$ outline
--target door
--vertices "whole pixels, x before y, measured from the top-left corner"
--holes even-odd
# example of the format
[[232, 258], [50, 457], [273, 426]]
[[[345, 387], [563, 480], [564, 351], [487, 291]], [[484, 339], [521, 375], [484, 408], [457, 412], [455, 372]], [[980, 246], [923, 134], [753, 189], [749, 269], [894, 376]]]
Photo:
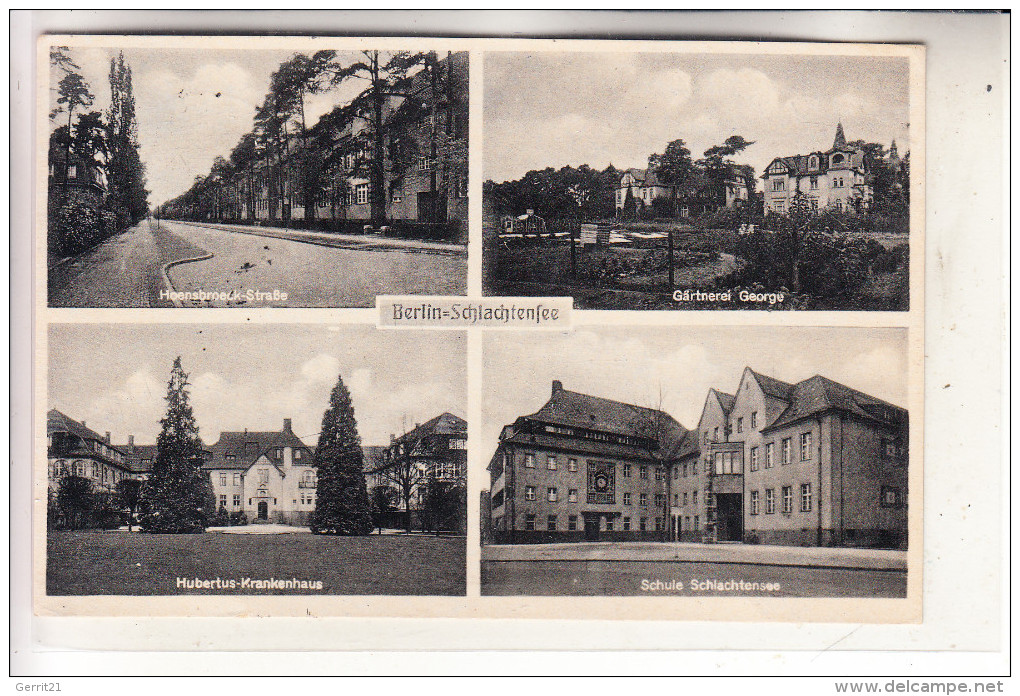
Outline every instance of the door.
[[717, 508], [718, 532], [718, 541], [741, 541], [743, 536], [742, 521], [742, 496], [738, 493], [732, 494], [716, 494]]
[[443, 223], [447, 222], [446, 199], [438, 194], [438, 192], [420, 192], [417, 194], [418, 214], [418, 221], [426, 223]]
[[584, 521], [585, 541], [599, 541], [600, 523], [601, 517], [598, 515], [584, 515]]
[[258, 504], [258, 519], [263, 520], [268, 520], [268, 503], [265, 501], [260, 501]]

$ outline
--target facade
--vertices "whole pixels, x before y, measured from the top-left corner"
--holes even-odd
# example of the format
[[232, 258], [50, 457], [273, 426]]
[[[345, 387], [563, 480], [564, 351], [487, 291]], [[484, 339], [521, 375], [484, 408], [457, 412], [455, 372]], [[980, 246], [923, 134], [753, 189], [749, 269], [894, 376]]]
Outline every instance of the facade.
[[[279, 144], [261, 151], [255, 161], [225, 175], [214, 171], [204, 181], [201, 190], [195, 189], [161, 207], [162, 217], [272, 225], [300, 221], [304, 227], [341, 228], [346, 223], [366, 223], [371, 219], [372, 185], [368, 173], [373, 161], [370, 114], [344, 103], [325, 115], [302, 136], [299, 132], [281, 136]], [[401, 95], [389, 97], [382, 107], [386, 125], [383, 152], [384, 189], [382, 193], [385, 216], [389, 221], [457, 227], [466, 240], [468, 177], [468, 53], [458, 51], [434, 62], [434, 69], [417, 72]]]
[[847, 146], [841, 122], [837, 127], [833, 145], [829, 150], [776, 158], [770, 163], [761, 177], [764, 181], [763, 190], [765, 211], [783, 214], [789, 212], [795, 196], [798, 192], [804, 196], [807, 204], [815, 210], [830, 208], [837, 210], [859, 210], [871, 204], [872, 190], [865, 166], [864, 151]]
[[553, 381], [551, 397], [537, 413], [521, 417], [503, 428], [497, 449], [489, 463], [492, 536], [496, 543], [522, 543], [594, 540], [666, 540], [667, 503], [665, 482], [668, 459], [688, 431], [665, 412], [565, 390], [559, 381]]
[[[648, 209], [656, 199], [671, 200], [673, 187], [661, 182], [652, 169], [631, 168], [624, 171], [616, 191], [615, 206], [619, 214], [624, 214], [629, 190], [633, 205]], [[682, 195], [678, 201], [680, 217], [686, 217], [718, 207], [718, 203], [714, 203], [709, 184], [702, 176], [696, 183], [694, 194]], [[747, 188], [743, 181], [735, 178], [725, 181], [724, 197], [724, 206], [730, 208], [735, 208], [747, 201], [749, 197]]]
[[317, 478], [313, 462], [313, 451], [293, 433], [290, 419], [284, 419], [282, 431], [246, 431], [221, 432], [217, 442], [209, 447], [210, 456], [202, 468], [209, 473], [218, 508], [224, 509], [229, 513], [244, 512], [249, 522], [307, 525], [315, 508]]
[[399, 436], [391, 435], [390, 445], [383, 447], [366, 447], [366, 483], [370, 492], [380, 487], [388, 491], [393, 506], [401, 516], [411, 515], [412, 526], [419, 526], [428, 486], [436, 483], [459, 487], [466, 487], [467, 441], [467, 424], [464, 419], [449, 413], [444, 413], [422, 424], [416, 424], [413, 429]]
[[[555, 382], [551, 399], [540, 411], [505, 427], [490, 465], [492, 530], [496, 543], [591, 540], [666, 539], [693, 542], [738, 542], [789, 545], [907, 547], [908, 411], [818, 375], [792, 385], [746, 368], [734, 395], [710, 389], [697, 428], [689, 432], [665, 414], [659, 413], [659, 438], [647, 438], [647, 427], [635, 429], [633, 423], [653, 421], [650, 413], [633, 406], [566, 391]], [[657, 454], [656, 439], [663, 443]]]
[[121, 480], [138, 478], [129, 465], [127, 457], [120, 447], [111, 444], [109, 432], [102, 436], [87, 427], [85, 423], [76, 421], [56, 409], [51, 409], [47, 414], [48, 493], [51, 497], [56, 494], [61, 479], [67, 476], [77, 476], [91, 480], [92, 491], [103, 494], [112, 494], [116, 492], [116, 486]]

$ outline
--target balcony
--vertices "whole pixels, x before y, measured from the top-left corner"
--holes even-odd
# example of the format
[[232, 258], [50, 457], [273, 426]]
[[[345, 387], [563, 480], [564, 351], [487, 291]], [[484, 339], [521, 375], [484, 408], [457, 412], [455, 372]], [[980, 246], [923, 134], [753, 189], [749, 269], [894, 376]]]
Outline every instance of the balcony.
[[314, 489], [317, 487], [317, 483], [314, 481], [298, 481], [298, 489]]

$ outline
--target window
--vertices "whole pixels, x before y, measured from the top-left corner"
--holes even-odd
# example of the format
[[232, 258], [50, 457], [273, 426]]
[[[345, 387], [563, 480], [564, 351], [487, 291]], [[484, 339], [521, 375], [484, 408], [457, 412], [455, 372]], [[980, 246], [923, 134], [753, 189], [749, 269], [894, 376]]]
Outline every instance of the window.
[[639, 469], [639, 478], [647, 480], [648, 478], [648, 469], [646, 465], [641, 465]]
[[760, 498], [759, 491], [755, 490], [750, 492], [750, 515], [758, 515], [760, 510]]
[[[814, 170], [818, 169], [819, 162], [818, 157], [813, 155], [809, 159], [809, 169]], [[812, 179], [816, 179], [816, 177], [812, 177]]]
[[547, 458], [547, 470], [557, 470], [557, 461], [555, 456], [549, 455]]
[[672, 470], [673, 479], [678, 481], [679, 477], [680, 468], [676, 466], [674, 466]]
[[535, 501], [535, 486], [526, 486], [525, 491], [525, 500], [531, 501]]
[[774, 514], [775, 510], [775, 500], [774, 489], [765, 489], [765, 514]]
[[630, 531], [631, 529], [631, 518], [629, 517], [624, 517], [623, 520], [623, 530], [626, 531]]
[[548, 515], [547, 520], [547, 531], [556, 531], [557, 527], [557, 515]]
[[606, 521], [606, 531], [614, 531], [615, 525], [614, 520], [607, 518]]
[[578, 489], [568, 489], [568, 502], [578, 502]]
[[715, 456], [715, 469], [717, 474], [738, 474], [742, 473], [742, 464], [740, 456], [738, 452], [718, 452]]
[[697, 505], [698, 503], [698, 490], [694, 490], [692, 493], [691, 500], [693, 505]]
[[241, 475], [238, 473], [234, 473], [233, 476], [233, 486], [237, 486], [241, 484]]
[[362, 183], [355, 186], [356, 203], [360, 205], [367, 204], [369, 201], [369, 183]]
[[751, 472], [759, 470], [759, 447], [755, 446], [750, 449], [750, 468]]
[[577, 472], [578, 470], [577, 460], [574, 458], [569, 458], [568, 461], [568, 471], [573, 472]]
[[697, 531], [699, 528], [699, 515], [694, 515], [693, 520], [693, 530]]
[[655, 517], [655, 531], [659, 532], [663, 531], [664, 527], [664, 521], [662, 517]]
[[657, 466], [655, 469], [655, 480], [657, 481], [661, 481], [663, 477], [663, 470], [661, 466]]
[[665, 503], [665, 494], [655, 493], [655, 503], [656, 507], [663, 507]]
[[260, 484], [264, 484], [268, 483], [269, 472], [268, 468], [260, 468], [258, 472], [259, 477], [258, 480]]
[[460, 438], [450, 438], [448, 448], [452, 450], [466, 450], [466, 439]]
[[426, 171], [431, 170], [432, 166], [432, 162], [428, 157], [424, 156], [420, 156], [418, 159], [418, 171]]
[[468, 198], [468, 174], [462, 171], [457, 173], [455, 181], [455, 191], [458, 198]]
[[547, 488], [547, 500], [550, 502], [557, 502], [557, 490], [555, 487]]
[[742, 433], [743, 431], [743, 419], [742, 417], [738, 417], [736, 423], [736, 432], [738, 433]]
[[801, 461], [806, 461], [811, 459], [812, 439], [812, 433], [810, 432], [800, 434], [800, 457]]
[[226, 473], [220, 473], [219, 476], [219, 483], [222, 487], [227, 485], [227, 477]]
[[792, 493], [792, 486], [783, 486], [781, 490], [782, 503], [781, 501], [782, 508], [782, 512], [786, 514], [792, 513], [793, 504]]
[[76, 165], [70, 165], [68, 169], [68, 178], [76, 178], [77, 176], [77, 169]]
[[718, 426], [713, 429], [713, 441], [718, 441], [719, 430]]
[[811, 483], [805, 483], [801, 484], [800, 491], [801, 496], [800, 509], [801, 512], [809, 512], [812, 508], [812, 502]]
[[623, 495], [623, 504], [626, 505], [630, 505], [632, 504], [631, 497], [631, 493], [626, 491]]
[[753, 411], [750, 417], [750, 426], [753, 430], [757, 428], [757, 411]]
[[694, 476], [698, 474], [697, 460], [691, 462], [691, 475]]
[[810, 189], [814, 190], [818, 188], [818, 177], [816, 176], [811, 176], [809, 181]]
[[777, 179], [772, 182], [772, 190], [775, 192], [781, 192], [785, 190], [785, 180]]
[[839, 164], [843, 162], [845, 157], [841, 154], [834, 154], [831, 159], [832, 164]]
[[833, 188], [840, 188], [844, 187], [844, 178], [840, 176], [833, 178]]
[[646, 531], [647, 523], [647, 518], [643, 517], [641, 517], [639, 521], [639, 530], [643, 532], [644, 531]]
[[790, 464], [791, 460], [791, 438], [783, 438], [781, 444], [781, 463], [784, 465]]
[[767, 469], [774, 467], [774, 443], [767, 443], [765, 446], [765, 457], [764, 468]]
[[237, 508], [241, 506], [241, 495], [239, 494], [234, 494], [233, 497], [233, 507]]
[[527, 468], [535, 468], [535, 455], [532, 453], [525, 453], [524, 466]]
[[535, 514], [525, 514], [525, 530], [530, 531], [534, 531], [535, 527]]
[[577, 515], [570, 515], [568, 518], [568, 531], [577, 531]]
[[881, 487], [880, 500], [881, 507], [901, 507], [903, 503], [901, 492], [898, 487], [886, 486]]
[[682, 495], [682, 505], [685, 506], [688, 504], [688, 492], [684, 491]]
[[679, 494], [674, 492], [673, 497], [673, 506], [679, 506]]
[[639, 505], [647, 507], [648, 503], [648, 497], [647, 493], [639, 493]]
[[623, 464], [622, 475], [625, 479], [631, 477], [631, 464]]
[[391, 188], [391, 202], [397, 203], [402, 201], [402, 188], [393, 186]]

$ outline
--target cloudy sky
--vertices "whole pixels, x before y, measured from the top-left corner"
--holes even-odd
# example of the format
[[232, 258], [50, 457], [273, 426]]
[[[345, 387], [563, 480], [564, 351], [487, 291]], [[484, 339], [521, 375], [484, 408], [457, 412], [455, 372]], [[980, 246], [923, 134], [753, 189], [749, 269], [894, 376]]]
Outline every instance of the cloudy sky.
[[862, 139], [888, 145], [895, 138], [902, 154], [908, 149], [908, 60], [896, 58], [625, 53], [486, 53], [484, 65], [484, 177], [498, 182], [518, 178], [530, 170], [586, 163], [601, 170], [611, 163], [618, 168], [646, 167], [649, 153], [661, 152], [670, 140], [684, 138], [696, 159], [708, 148], [735, 134], [756, 142], [737, 159], [761, 171], [775, 157], [831, 148], [837, 122], [842, 121], [848, 140]]
[[331, 390], [340, 374], [350, 390], [363, 444], [387, 444], [390, 432], [397, 434], [446, 411], [466, 418], [464, 333], [433, 331], [382, 331], [371, 327], [288, 325], [82, 325], [50, 324], [49, 408], [55, 408], [101, 433], [110, 430], [115, 443], [123, 443], [131, 433], [139, 444], [154, 443], [165, 408], [166, 385], [174, 357], [180, 355], [190, 377], [193, 408], [203, 441], [211, 445], [223, 430], [280, 430], [284, 418], [292, 418], [294, 431], [309, 445], [315, 444]]
[[[140, 144], [140, 155], [146, 167], [151, 206], [155, 206], [187, 191], [197, 175], [207, 175], [216, 155], [226, 157], [243, 134], [251, 130], [256, 107], [261, 105], [268, 90], [270, 75], [296, 51], [249, 49], [222, 50], [170, 49], [136, 49], [124, 49], [125, 60], [131, 66]], [[68, 52], [79, 66], [96, 99], [93, 109], [105, 111], [110, 103], [109, 72], [110, 59], [119, 53], [119, 49], [74, 47]], [[334, 106], [347, 101], [366, 86], [357, 80], [334, 91], [309, 97], [306, 103], [306, 118], [309, 126]], [[61, 75], [53, 71], [50, 82], [55, 85]], [[57, 93], [51, 89], [51, 101], [55, 103]], [[52, 126], [63, 125], [60, 117]]]
[[530, 332], [526, 341], [513, 340], [508, 333], [485, 333], [483, 356], [484, 366], [482, 449], [486, 462], [495, 449], [501, 427], [541, 408], [550, 396], [552, 380], [559, 379], [566, 389], [643, 406], [658, 407], [661, 387], [663, 409], [689, 428], [696, 427], [709, 387], [733, 394], [745, 366], [791, 383], [819, 374], [900, 406], [907, 407], [907, 337], [904, 329], [711, 327], [689, 327], [661, 328], [627, 327], [610, 329], [581, 328], [569, 333]]

